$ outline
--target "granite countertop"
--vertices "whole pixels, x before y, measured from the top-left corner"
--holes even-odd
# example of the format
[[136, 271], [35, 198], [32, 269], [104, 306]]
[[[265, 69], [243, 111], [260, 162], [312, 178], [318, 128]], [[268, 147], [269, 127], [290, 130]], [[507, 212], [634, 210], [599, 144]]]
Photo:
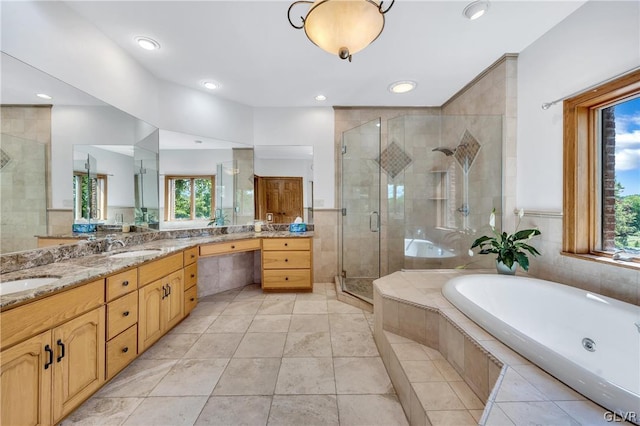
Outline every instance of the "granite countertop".
[[[124, 270], [138, 266], [151, 260], [159, 259], [173, 253], [204, 244], [255, 238], [280, 238], [313, 237], [313, 232], [291, 233], [287, 231], [239, 232], [215, 235], [200, 235], [192, 236], [193, 232], [189, 233], [172, 231], [168, 231], [159, 239], [153, 239], [147, 242], [140, 241], [134, 233], [129, 234], [123, 233], [116, 236], [126, 236], [130, 238], [125, 247], [119, 247], [109, 252], [92, 252], [90, 246], [97, 244], [104, 245], [101, 240], [90, 242], [84, 241], [78, 244], [77, 250], [87, 249], [87, 254], [79, 256], [71, 256], [58, 260], [54, 258], [57, 253], [55, 248], [50, 251], [43, 249], [37, 250], [51, 256], [41, 256], [38, 262], [31, 267], [0, 274], [0, 287], [2, 282], [28, 278], [43, 277], [60, 277], [55, 282], [33, 289], [0, 296], [0, 310], [4, 310], [93, 280], [102, 278]], [[116, 258], [110, 257], [116, 253], [157, 248], [157, 253], [138, 257], [122, 258]], [[47, 260], [50, 262], [43, 264], [37, 264]], [[162, 232], [153, 234], [159, 236]]]

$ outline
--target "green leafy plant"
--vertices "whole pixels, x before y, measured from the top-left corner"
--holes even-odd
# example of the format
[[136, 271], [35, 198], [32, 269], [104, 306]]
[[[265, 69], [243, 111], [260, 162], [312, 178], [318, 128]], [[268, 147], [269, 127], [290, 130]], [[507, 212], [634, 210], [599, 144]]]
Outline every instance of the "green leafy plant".
[[493, 232], [493, 236], [483, 236], [475, 240], [471, 247], [470, 254], [473, 254], [472, 248], [480, 247], [479, 254], [487, 254], [492, 253], [497, 254], [497, 260], [503, 263], [510, 269], [516, 261], [526, 272], [529, 267], [529, 261], [527, 253], [535, 256], [540, 254], [535, 248], [526, 242], [533, 237], [542, 233], [537, 229], [527, 229], [518, 231], [522, 217], [524, 216], [524, 209], [519, 210], [519, 217], [515, 232], [512, 235], [505, 232], [500, 233], [495, 230], [495, 210], [494, 208], [490, 216], [489, 224]]

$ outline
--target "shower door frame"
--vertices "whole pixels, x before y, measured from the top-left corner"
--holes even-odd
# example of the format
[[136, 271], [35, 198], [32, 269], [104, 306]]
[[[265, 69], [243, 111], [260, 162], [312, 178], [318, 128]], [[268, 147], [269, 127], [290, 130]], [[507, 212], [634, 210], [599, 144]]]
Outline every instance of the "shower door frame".
[[[379, 162], [381, 147], [381, 117], [342, 132], [342, 137], [340, 161], [340, 175], [341, 179], [340, 190], [341, 213], [340, 218], [340, 283], [342, 291], [370, 303], [374, 301], [347, 289], [345, 281], [349, 278], [371, 280], [371, 286], [374, 279], [380, 278], [381, 268], [381, 204], [382, 200], [381, 193], [381, 168]], [[371, 182], [369, 194], [374, 194], [378, 198], [363, 209], [356, 209], [351, 206], [347, 207], [348, 202], [345, 197], [345, 185], [348, 175], [345, 171], [345, 156], [351, 152], [345, 139], [345, 134], [360, 129], [366, 126], [373, 126], [377, 131], [377, 140], [367, 147], [374, 152], [374, 158], [359, 158], [359, 165], [364, 166], [375, 164], [374, 168], [376, 172]], [[365, 276], [349, 276], [350, 262], [345, 255], [349, 250], [359, 251], [373, 245], [377, 246], [377, 255], [374, 263], [365, 274], [355, 274]], [[345, 233], [345, 228], [352, 224], [346, 219], [350, 215], [358, 215], [359, 219], [355, 223], [362, 228], [367, 244], [357, 243], [355, 248], [348, 244], [349, 240]], [[363, 143], [363, 137], [359, 142]]]

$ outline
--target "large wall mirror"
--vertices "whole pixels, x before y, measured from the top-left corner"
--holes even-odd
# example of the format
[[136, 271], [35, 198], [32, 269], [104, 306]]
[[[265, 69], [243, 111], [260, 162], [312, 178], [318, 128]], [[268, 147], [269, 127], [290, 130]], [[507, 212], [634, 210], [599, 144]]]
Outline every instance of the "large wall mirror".
[[[73, 220], [89, 220], [113, 224], [120, 219], [126, 222], [143, 222], [142, 207], [147, 209], [147, 219], [150, 227], [159, 216], [158, 186], [157, 181], [158, 129], [2, 52], [0, 61], [1, 81], [0, 92], [2, 119], [0, 176], [2, 183], [0, 188], [2, 237], [0, 247], [3, 254], [37, 247], [37, 236], [65, 235], [70, 233]], [[137, 152], [142, 149], [149, 152], [142, 155], [149, 180], [145, 176], [144, 199], [136, 198], [138, 191], [135, 168]], [[37, 95], [46, 95], [51, 98], [46, 99]]]

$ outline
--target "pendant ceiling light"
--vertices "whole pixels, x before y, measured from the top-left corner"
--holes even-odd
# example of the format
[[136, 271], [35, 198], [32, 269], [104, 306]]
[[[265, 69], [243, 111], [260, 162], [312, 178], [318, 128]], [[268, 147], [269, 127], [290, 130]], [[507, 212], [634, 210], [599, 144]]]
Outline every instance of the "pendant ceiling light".
[[[380, 35], [384, 27], [385, 15], [393, 5], [395, 0], [392, 0], [387, 8], [383, 9], [383, 1], [373, 0], [323, 0], [309, 1], [301, 0], [291, 4], [288, 11], [288, 18], [291, 25], [297, 29], [304, 29], [307, 36], [312, 42], [322, 49], [343, 59], [351, 60], [353, 55], [366, 47]], [[294, 24], [291, 19], [291, 11], [293, 7], [302, 3], [312, 4], [305, 17], [300, 17], [301, 25]]]

